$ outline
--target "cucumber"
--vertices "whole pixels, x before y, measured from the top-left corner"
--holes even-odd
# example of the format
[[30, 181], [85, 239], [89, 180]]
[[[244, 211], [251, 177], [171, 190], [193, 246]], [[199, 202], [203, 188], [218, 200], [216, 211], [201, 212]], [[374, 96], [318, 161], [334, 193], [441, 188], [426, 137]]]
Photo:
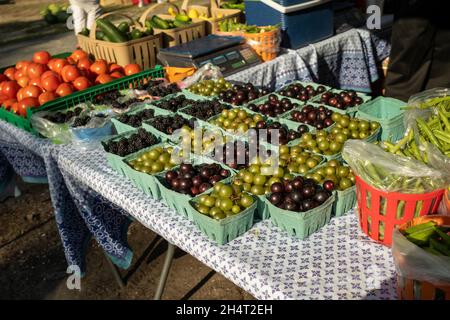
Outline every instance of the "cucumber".
[[126, 33], [129, 31], [129, 24], [126, 22], [122, 22], [117, 26], [119, 27], [117, 27], [119, 31], [125, 34]]
[[118, 30], [118, 28], [109, 21], [104, 19], [97, 19], [96, 23], [97, 25], [100, 29], [111, 42], [117, 43], [124, 42], [128, 41], [126, 35], [125, 35]]
[[140, 30], [136, 29], [134, 29], [131, 33], [131, 38], [134, 40], [142, 38], [143, 34]]
[[156, 28], [163, 29], [169, 29], [170, 27], [169, 23], [167, 21], [156, 16], [153, 16], [152, 19], [152, 21], [156, 27]]

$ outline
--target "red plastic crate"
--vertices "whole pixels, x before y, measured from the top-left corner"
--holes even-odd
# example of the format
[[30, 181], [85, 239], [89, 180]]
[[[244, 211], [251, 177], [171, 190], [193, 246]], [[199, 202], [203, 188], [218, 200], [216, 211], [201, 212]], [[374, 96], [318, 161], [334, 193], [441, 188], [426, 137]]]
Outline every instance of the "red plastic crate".
[[[443, 189], [431, 192], [420, 194], [405, 194], [394, 192], [388, 192], [377, 189], [369, 185], [359, 177], [355, 175], [358, 210], [360, 225], [364, 233], [376, 241], [388, 246], [392, 244], [392, 234], [395, 226], [403, 224], [415, 218], [416, 207], [421, 202], [422, 207], [418, 216], [423, 216], [435, 213], [443, 196], [445, 190]], [[397, 218], [397, 210], [400, 204], [400, 201], [404, 201], [404, 206], [401, 217]], [[384, 232], [380, 232], [380, 226], [384, 225]], [[382, 210], [384, 206], [386, 209]]]

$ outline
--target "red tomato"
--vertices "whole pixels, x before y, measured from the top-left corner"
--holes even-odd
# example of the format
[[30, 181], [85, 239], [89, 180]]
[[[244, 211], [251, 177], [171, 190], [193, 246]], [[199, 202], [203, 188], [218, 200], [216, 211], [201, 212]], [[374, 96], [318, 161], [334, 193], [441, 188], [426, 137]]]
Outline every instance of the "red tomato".
[[98, 84], [104, 84], [113, 81], [114, 79], [113, 77], [107, 74], [102, 74], [98, 76], [95, 81]]
[[78, 60], [77, 66], [80, 70], [81, 69], [89, 70], [92, 64], [89, 58], [87, 57], [86, 57]]
[[18, 102], [14, 102], [16, 103], [13, 103], [10, 109], [13, 113], [17, 114], [19, 113], [18, 110]]
[[113, 63], [109, 65], [109, 72], [111, 73], [115, 71], [117, 71], [121, 73], [124, 73], [124, 71], [123, 67], [115, 63]]
[[24, 60], [17, 62], [15, 67], [16, 67], [17, 70], [20, 70], [32, 63], [32, 62]]
[[27, 76], [27, 72], [26, 74], [23, 70], [17, 70], [14, 74], [14, 79], [17, 80], [17, 79], [22, 77]]
[[29, 78], [25, 76], [17, 78], [17, 82], [20, 86], [21, 87], [23, 88], [27, 86], [29, 82]]
[[5, 110], [10, 110], [15, 102], [16, 104], [17, 102], [17, 100], [15, 99], [8, 99], [3, 102], [3, 106], [7, 109]]
[[61, 72], [64, 66], [68, 65], [68, 62], [64, 59], [55, 59], [55, 61], [53, 63], [53, 70], [51, 71], [57, 72], [55, 73], [61, 74]]
[[11, 68], [7, 68], [3, 73], [9, 80], [15, 80], [14, 75], [15, 75], [16, 69], [13, 67], [9, 67]]
[[80, 76], [80, 72], [79, 71], [75, 66], [71, 65], [66, 65], [68, 66], [64, 66], [61, 72], [62, 77], [65, 82], [71, 82], [73, 81]]
[[101, 59], [96, 61], [91, 65], [90, 70], [98, 75], [104, 74], [107, 73], [108, 70], [108, 66], [106, 61]]
[[41, 81], [47, 77], [50, 76], [54, 76], [58, 78], [60, 81], [60, 77], [56, 72], [49, 70], [45, 72], [44, 72], [41, 77]]
[[57, 98], [56, 94], [55, 93], [51, 91], [46, 91], [48, 92], [41, 93], [38, 99], [40, 105], [42, 105]]
[[55, 66], [55, 63], [57, 59], [53, 58], [54, 59], [51, 59], [47, 65], [49, 69], [49, 70], [54, 71], [56, 70], [54, 70]]
[[84, 51], [79, 49], [77, 49], [70, 55], [70, 59], [71, 58], [76, 62], [80, 62], [78, 61], [84, 58], [88, 58], [88, 54]]
[[28, 66], [27, 71], [28, 77], [31, 79], [40, 78], [43, 73], [47, 70], [47, 67], [44, 65], [35, 63]]
[[41, 79], [41, 86], [44, 90], [49, 91], [55, 91], [61, 83], [60, 79], [57, 77], [53, 75], [50, 75], [45, 78]]
[[62, 83], [61, 86], [60, 84], [56, 90], [56, 94], [61, 97], [63, 97], [73, 93], [74, 91], [73, 87], [71, 84], [67, 83]]
[[41, 87], [41, 85], [40, 78], [36, 78], [34, 79], [30, 79], [28, 83], [28, 85], [32, 85], [36, 86]]
[[6, 75], [2, 74], [0, 74], [0, 84], [3, 82], [8, 80], [8, 77]]
[[48, 52], [44, 51], [42, 51], [34, 53], [33, 58], [34, 59], [32, 59], [34, 63], [45, 64], [46, 64], [51, 60], [51, 56]]
[[24, 100], [22, 99], [25, 98], [24, 92], [24, 88], [20, 88], [17, 93], [16, 97], [18, 101]]
[[89, 87], [90, 87], [90, 83], [89, 79], [83, 76], [79, 76], [73, 83], [74, 88], [80, 91], [85, 89]]
[[21, 116], [26, 117], [27, 113], [27, 109], [30, 108], [34, 107], [39, 106], [39, 102], [37, 98], [28, 97], [18, 102], [18, 111]]
[[18, 91], [21, 89], [19, 85], [16, 81], [7, 81], [2, 83], [2, 90], [1, 94], [2, 94], [8, 98], [8, 99], [12, 99], [16, 97]]
[[111, 73], [110, 76], [115, 79], [117, 79], [125, 76], [124, 75], [124, 74], [118, 71], [115, 71]]
[[24, 98], [30, 97], [33, 98], [38, 98], [41, 93], [42, 93], [42, 89], [40, 87], [32, 85], [29, 85], [24, 88]]
[[141, 70], [140, 66], [137, 64], [129, 64], [124, 67], [125, 74], [127, 76], [135, 74], [140, 72]]

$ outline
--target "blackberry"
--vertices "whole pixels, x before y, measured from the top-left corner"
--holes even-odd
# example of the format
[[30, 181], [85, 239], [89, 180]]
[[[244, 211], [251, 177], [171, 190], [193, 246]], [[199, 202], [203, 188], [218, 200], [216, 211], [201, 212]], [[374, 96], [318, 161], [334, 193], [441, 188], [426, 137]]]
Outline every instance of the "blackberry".
[[87, 116], [82, 116], [84, 117], [79, 117], [75, 118], [74, 122], [72, 126], [72, 127], [76, 127], [85, 126], [91, 119], [91, 117]]
[[197, 118], [202, 120], [206, 120], [220, 113], [225, 109], [230, 109], [231, 106], [222, 103], [217, 99], [211, 100], [205, 100], [193, 101], [192, 106], [182, 111], [185, 113], [193, 116]]

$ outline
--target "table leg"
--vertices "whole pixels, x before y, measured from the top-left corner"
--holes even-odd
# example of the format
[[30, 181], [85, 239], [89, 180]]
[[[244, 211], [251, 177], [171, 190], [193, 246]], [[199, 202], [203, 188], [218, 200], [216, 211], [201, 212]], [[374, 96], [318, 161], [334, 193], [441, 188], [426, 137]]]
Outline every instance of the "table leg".
[[160, 277], [158, 285], [154, 298], [154, 300], [160, 300], [162, 295], [165, 288], [166, 282], [173, 258], [176, 246], [168, 242], [168, 247], [162, 271]]
[[125, 288], [126, 284], [122, 278], [118, 269], [112, 262], [105, 252], [104, 253], [109, 266], [116, 281], [120, 288], [121, 289]]

